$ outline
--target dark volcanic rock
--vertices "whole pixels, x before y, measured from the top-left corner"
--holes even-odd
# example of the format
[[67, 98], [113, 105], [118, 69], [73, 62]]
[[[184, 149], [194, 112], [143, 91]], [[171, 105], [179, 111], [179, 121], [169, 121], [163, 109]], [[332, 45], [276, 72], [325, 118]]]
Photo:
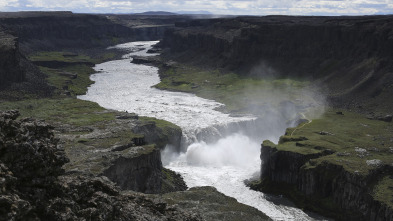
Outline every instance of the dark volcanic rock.
[[162, 49], [160, 48], [152, 48], [148, 50], [147, 53], [153, 53], [151, 54], [157, 53], [161, 53], [162, 51]]
[[167, 206], [166, 203], [157, 199], [149, 199], [142, 195], [133, 193], [127, 193], [123, 194], [108, 180], [104, 177], [91, 178], [85, 177], [76, 177], [64, 176], [58, 178], [58, 188], [59, 196], [50, 200], [45, 210], [45, 218], [49, 220], [76, 220], [80, 219], [97, 220], [180, 220], [202, 220], [196, 213], [181, 211], [174, 207]]
[[12, 172], [20, 181], [39, 179], [46, 179], [50, 176], [55, 177], [63, 173], [62, 165], [68, 161], [63, 150], [58, 148], [57, 144], [58, 140], [54, 136], [52, 132], [53, 127], [41, 122], [30, 119], [24, 119], [20, 121], [15, 120], [19, 114], [17, 111], [10, 111], [0, 115], [0, 125], [1, 129], [0, 138], [0, 149], [1, 154], [0, 159]]
[[20, 64], [21, 56], [19, 52], [19, 48], [18, 42], [16, 37], [9, 34], [5, 32], [0, 28], [0, 87], [10, 82], [22, 82], [25, 78], [25, 72], [21, 69]]
[[165, 168], [163, 168], [163, 177], [162, 182], [161, 193], [166, 193], [178, 191], [184, 191], [188, 188], [185, 182], [181, 176], [181, 175], [175, 172]]
[[[222, 19], [213, 19], [201, 22], [196, 26], [175, 29], [171, 32], [167, 32], [161, 44], [164, 47], [170, 47], [172, 56], [178, 53], [192, 59], [197, 54], [203, 54], [200, 59], [213, 65], [218, 62], [222, 65], [230, 65], [236, 69], [243, 69], [248, 67], [249, 71], [264, 61], [269, 65], [275, 68], [279, 73], [286, 75], [300, 75], [310, 77], [323, 73], [316, 72], [322, 63], [334, 59], [344, 59], [348, 62], [347, 58], [351, 57], [352, 62], [376, 56], [381, 57], [392, 57], [393, 42], [390, 36], [393, 23], [393, 16], [336, 17], [325, 17], [266, 16], [264, 17], [242, 17]], [[280, 69], [279, 65], [283, 65]]]
[[153, 57], [143, 57], [135, 56], [131, 62], [137, 64], [151, 64], [157, 62], [157, 58]]
[[145, 193], [159, 193], [161, 189], [162, 182], [161, 181], [162, 166], [160, 152], [159, 150], [153, 147], [149, 152], [146, 147], [143, 151], [147, 153], [136, 154], [132, 151], [127, 151], [132, 153], [131, 155], [127, 154], [126, 151], [122, 151], [122, 156], [118, 157], [114, 157], [111, 161], [111, 166], [103, 171], [103, 175], [107, 177], [118, 185], [123, 189], [132, 190]]
[[[261, 153], [261, 158], [262, 162], [261, 167], [262, 190], [270, 192], [284, 192], [298, 203], [300, 202], [307, 209], [323, 209], [322, 212], [327, 215], [339, 220], [393, 220], [393, 211], [391, 207], [374, 199], [371, 194], [373, 186], [380, 177], [390, 173], [393, 168], [389, 166], [378, 167], [368, 175], [364, 176], [354, 173], [349, 172], [340, 165], [326, 162], [315, 167], [309, 167], [305, 166], [306, 161], [311, 164], [309, 160], [317, 157], [315, 153], [306, 155], [289, 151], [280, 151], [271, 143], [266, 141], [262, 144]], [[321, 203], [325, 200], [330, 203]]]
[[20, 99], [26, 92], [40, 96], [46, 96], [50, 95], [53, 89], [49, 86], [47, 84], [45, 79], [46, 77], [39, 69], [30, 62], [20, 53], [19, 46], [19, 39], [16, 37], [4, 31], [0, 28], [0, 99]]
[[134, 133], [143, 134], [145, 135], [145, 140], [149, 143], [155, 143], [159, 149], [164, 149], [167, 144], [171, 145], [179, 149], [180, 149], [181, 143], [182, 132], [180, 128], [181, 127], [171, 128], [173, 127], [165, 128], [163, 129], [167, 131], [164, 131], [156, 126], [156, 122], [152, 121], [146, 121], [148, 122], [139, 123], [132, 129]]
[[237, 202], [237, 200], [231, 197], [226, 196], [218, 191], [213, 187], [195, 187], [188, 190], [189, 191], [168, 193], [163, 195], [163, 199], [170, 205], [177, 205], [181, 208], [188, 210], [186, 211], [196, 212], [200, 213], [204, 220], [242, 220], [253, 221], [272, 220], [260, 211], [256, 209]]
[[392, 122], [392, 117], [393, 119], [392, 115], [387, 115], [385, 116], [376, 118], [379, 120], [387, 122]]

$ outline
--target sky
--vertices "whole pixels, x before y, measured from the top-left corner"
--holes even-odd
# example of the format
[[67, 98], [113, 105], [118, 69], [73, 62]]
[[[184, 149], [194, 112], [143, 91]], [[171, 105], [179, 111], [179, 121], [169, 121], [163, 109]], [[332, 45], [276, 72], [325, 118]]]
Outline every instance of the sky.
[[76, 13], [138, 13], [148, 11], [167, 11], [171, 12], [186, 11], [207, 11], [213, 14], [232, 15], [362, 15], [385, 14], [393, 14], [393, 0], [0, 0], [0, 11], [72, 11]]

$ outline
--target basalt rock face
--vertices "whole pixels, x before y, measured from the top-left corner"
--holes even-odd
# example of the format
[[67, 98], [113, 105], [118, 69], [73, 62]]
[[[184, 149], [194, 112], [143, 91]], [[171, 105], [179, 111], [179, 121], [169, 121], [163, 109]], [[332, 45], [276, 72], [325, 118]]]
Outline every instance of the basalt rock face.
[[[244, 17], [206, 20], [192, 23], [167, 32], [163, 40], [162, 45], [170, 48], [172, 53], [197, 51], [197, 53], [203, 52], [215, 58], [210, 64], [218, 60], [220, 65], [231, 64], [235, 68], [250, 68], [265, 60], [276, 69], [286, 75], [294, 74], [305, 76], [320, 74], [315, 70], [324, 62], [331, 59], [339, 60], [346, 59], [357, 61], [372, 57], [392, 58], [393, 40], [392, 36], [393, 16], [338, 17], [304, 17], [282, 16], [267, 16], [265, 17]], [[290, 63], [281, 67], [277, 67], [285, 62]]]
[[6, 32], [0, 28], [0, 87], [10, 82], [22, 82], [25, 78], [25, 72], [21, 69], [20, 64], [21, 56], [19, 52], [19, 48], [18, 41], [16, 37]]
[[[6, 88], [11, 91], [18, 93], [22, 93], [26, 92], [35, 94], [39, 96], [46, 96], [52, 93], [52, 88], [48, 86], [45, 79], [45, 75], [38, 70], [38, 68], [25, 58], [25, 57], [20, 51], [19, 43], [20, 39], [13, 34], [15, 33], [9, 33], [9, 31], [1, 28], [0, 25], [0, 91]], [[1, 99], [8, 99], [8, 94], [1, 94]]]
[[[295, 188], [290, 191], [298, 191], [302, 197], [302, 202], [306, 208], [314, 208], [313, 204], [318, 205], [317, 207], [324, 209], [324, 213], [339, 220], [393, 220], [393, 210], [388, 206], [376, 200], [371, 196], [373, 189], [373, 183], [387, 172], [393, 169], [391, 166], [386, 166], [377, 168], [366, 177], [355, 173], [350, 173], [340, 166], [329, 163], [320, 164], [315, 167], [306, 167], [305, 163], [311, 159], [318, 157], [316, 156], [299, 154], [294, 152], [284, 151], [279, 151], [272, 145], [265, 141], [261, 149], [261, 158], [262, 162], [261, 169], [261, 180], [268, 180], [273, 183], [267, 186], [267, 189], [271, 189], [271, 185], [278, 185], [282, 184], [287, 185], [286, 188]], [[322, 199], [329, 203], [324, 204], [320, 203]], [[293, 199], [296, 201], [300, 199]]]
[[113, 161], [111, 166], [104, 171], [103, 175], [107, 177], [118, 185], [123, 189], [132, 190], [139, 192], [148, 193], [157, 193], [161, 192], [162, 180], [162, 166], [160, 152], [158, 149], [154, 148], [150, 153], [144, 154], [139, 155], [141, 156], [133, 157], [121, 156]]
[[[193, 21], [180, 24], [172, 30], [167, 32], [161, 43], [162, 47], [170, 49], [164, 51], [163, 57], [170, 59], [215, 69], [220, 69], [234, 71], [241, 75], [265, 77], [263, 76], [273, 76], [299, 77], [316, 80], [325, 87], [332, 103], [351, 108], [361, 106], [370, 110], [376, 105], [383, 106], [386, 111], [392, 106], [381, 105], [392, 91], [390, 86], [393, 82], [393, 66], [390, 61], [393, 57], [393, 16], [332, 17], [319, 17], [267, 16], [265, 17], [247, 17], [227, 18]], [[363, 100], [370, 99], [376, 100], [373, 104], [369, 104]]]
[[180, 149], [181, 144], [182, 132], [180, 128], [181, 127], [167, 127], [163, 129], [161, 129], [157, 127], [155, 122], [153, 121], [149, 121], [147, 122], [139, 123], [132, 129], [134, 133], [144, 134], [145, 136], [146, 142], [151, 143], [155, 143], [159, 149], [164, 149], [166, 145], [171, 145], [177, 148], [178, 149]]
[[53, 136], [52, 127], [42, 122], [29, 119], [16, 120], [18, 112], [14, 111], [0, 112], [0, 220], [202, 220], [197, 214], [183, 211], [173, 206], [169, 206], [164, 202], [154, 198], [146, 198], [143, 194], [129, 193], [124, 193], [105, 177], [98, 177], [65, 175], [61, 166], [68, 161], [64, 152], [57, 144], [58, 140]]
[[[181, 185], [181, 178], [177, 179], [177, 176], [169, 174], [162, 166], [160, 151], [167, 144], [176, 145], [170, 141], [176, 141], [180, 142], [181, 136], [181, 129], [174, 125], [168, 123], [167, 127], [161, 127], [156, 125], [156, 121], [147, 119], [141, 118], [134, 114], [124, 113], [118, 113], [116, 119], [111, 122], [106, 122], [104, 127], [100, 126], [91, 125], [87, 128], [79, 128], [70, 126], [62, 125], [58, 127], [61, 144], [64, 145], [67, 155], [72, 160], [63, 167], [70, 173], [88, 176], [105, 176], [115, 183], [123, 190], [129, 190], [147, 193], [159, 193], [178, 190], [186, 190], [186, 186]], [[72, 131], [85, 130], [85, 134], [79, 134]]]

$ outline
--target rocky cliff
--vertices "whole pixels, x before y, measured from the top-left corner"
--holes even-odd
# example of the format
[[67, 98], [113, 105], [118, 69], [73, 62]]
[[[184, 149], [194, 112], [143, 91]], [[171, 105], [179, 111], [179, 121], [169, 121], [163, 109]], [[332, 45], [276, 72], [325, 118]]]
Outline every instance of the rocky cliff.
[[19, 50], [19, 45], [16, 37], [12, 35], [7, 33], [0, 28], [0, 82], [0, 86], [8, 84], [11, 82], [22, 82], [25, 78], [25, 71], [21, 68], [20, 64], [21, 56]]
[[15, 111], [0, 112], [0, 220], [83, 220], [87, 219], [102, 220], [202, 220], [197, 214], [183, 211], [167, 204], [157, 198], [148, 198], [141, 194], [129, 193], [121, 193], [119, 189], [105, 177], [93, 177], [65, 175], [62, 167], [68, 160], [63, 150], [57, 144], [58, 140], [53, 136], [52, 127], [42, 122], [29, 119], [16, 120], [19, 114]]
[[[341, 166], [331, 163], [326, 163], [313, 167], [308, 167], [304, 165], [311, 159], [318, 157], [315, 155], [307, 155], [299, 154], [289, 151], [279, 151], [272, 145], [265, 141], [261, 149], [262, 170], [261, 177], [265, 182], [262, 188], [266, 191], [271, 191], [276, 193], [283, 192], [296, 201], [300, 201], [304, 208], [320, 211], [324, 214], [334, 217], [339, 220], [389, 220], [393, 219], [393, 211], [391, 207], [374, 199], [371, 195], [373, 188], [373, 183], [385, 174], [393, 169], [391, 166], [380, 167], [365, 177], [348, 172]], [[286, 186], [287, 191], [297, 191], [300, 193], [292, 193], [292, 196], [285, 191], [280, 191], [271, 185], [278, 185]], [[319, 210], [322, 206], [323, 211]]]
[[48, 96], [52, 91], [51, 87], [48, 86], [45, 79], [45, 75], [39, 71], [37, 67], [30, 63], [20, 51], [20, 43], [19, 38], [14, 35], [16, 33], [10, 33], [9, 30], [2, 29], [0, 24], [0, 93], [5, 87], [9, 91], [1, 94], [1, 99], [8, 99], [8, 97], [15, 97], [16, 94], [21, 94], [20, 98], [27, 93], [33, 93], [37, 96]]
[[[270, 76], [298, 77], [315, 80], [326, 88], [331, 101], [340, 105], [355, 108], [361, 107], [370, 111], [377, 104], [383, 107], [386, 112], [391, 106], [381, 105], [391, 91], [393, 67], [389, 61], [393, 58], [393, 31], [393, 16], [330, 17], [319, 17], [267, 16], [265, 17], [243, 17], [220, 19], [201, 20], [183, 23], [174, 29], [166, 33], [161, 44], [168, 49], [164, 54], [166, 58], [215, 69], [234, 71], [241, 75], [260, 76]], [[363, 101], [371, 98], [376, 101], [372, 104]]]
[[[295, 128], [288, 129], [285, 136], [282, 136], [278, 145], [268, 141], [264, 141], [261, 150], [261, 182], [253, 187], [260, 190], [288, 196], [296, 202], [300, 207], [316, 211], [339, 220], [393, 220], [393, 208], [391, 200], [393, 195], [391, 190], [393, 170], [392, 163], [392, 153], [389, 146], [391, 142], [390, 137], [392, 128], [391, 123], [372, 120], [346, 112], [345, 115], [330, 113], [325, 114], [322, 118]], [[347, 124], [363, 125], [355, 129]], [[321, 132], [322, 128], [326, 130]]]
[[162, 184], [162, 171], [163, 169], [161, 159], [160, 151], [152, 146], [149, 152], [147, 147], [143, 147], [147, 153], [143, 153], [139, 156], [131, 155], [133, 156], [128, 156], [123, 153], [119, 157], [114, 159], [111, 163], [112, 165], [108, 168], [104, 170], [103, 175], [107, 177], [119, 185], [123, 189], [127, 189], [147, 193], [160, 193]]
[[[116, 119], [106, 122], [103, 126], [101, 121], [96, 124], [90, 124], [85, 128], [66, 125], [61, 125], [57, 128], [61, 143], [64, 146], [68, 156], [72, 160], [65, 167], [66, 171], [70, 173], [87, 175], [92, 176], [105, 176], [118, 185], [122, 190], [131, 190], [146, 193], [160, 193], [177, 190], [184, 190], [188, 187], [181, 185], [182, 179], [174, 174], [164, 170], [161, 160], [160, 150], [168, 144], [175, 146], [180, 144], [172, 143], [171, 140], [181, 140], [181, 129], [175, 125], [165, 122], [165, 126], [159, 124], [164, 122], [153, 118], [138, 117], [136, 114], [120, 113], [116, 113]], [[165, 182], [170, 178], [173, 183]], [[74, 131], [80, 131], [77, 135]]]

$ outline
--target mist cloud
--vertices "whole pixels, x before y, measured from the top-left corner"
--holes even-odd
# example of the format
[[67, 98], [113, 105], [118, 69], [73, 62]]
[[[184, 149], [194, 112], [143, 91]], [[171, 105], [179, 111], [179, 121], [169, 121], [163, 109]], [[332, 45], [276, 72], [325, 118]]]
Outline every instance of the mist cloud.
[[346, 0], [281, 0], [277, 1], [265, 0], [231, 0], [227, 1], [223, 0], [154, 0], [150, 1], [138, 0], [40, 0], [0, 0], [0, 11], [53, 10], [64, 10], [76, 12], [99, 13], [136, 13], [148, 11], [169, 11], [173, 12], [182, 11], [208, 11], [214, 14], [253, 15], [285, 14], [288, 15], [350, 15], [373, 14], [389, 14], [393, 13], [393, 0], [356, 0], [352, 1]]

